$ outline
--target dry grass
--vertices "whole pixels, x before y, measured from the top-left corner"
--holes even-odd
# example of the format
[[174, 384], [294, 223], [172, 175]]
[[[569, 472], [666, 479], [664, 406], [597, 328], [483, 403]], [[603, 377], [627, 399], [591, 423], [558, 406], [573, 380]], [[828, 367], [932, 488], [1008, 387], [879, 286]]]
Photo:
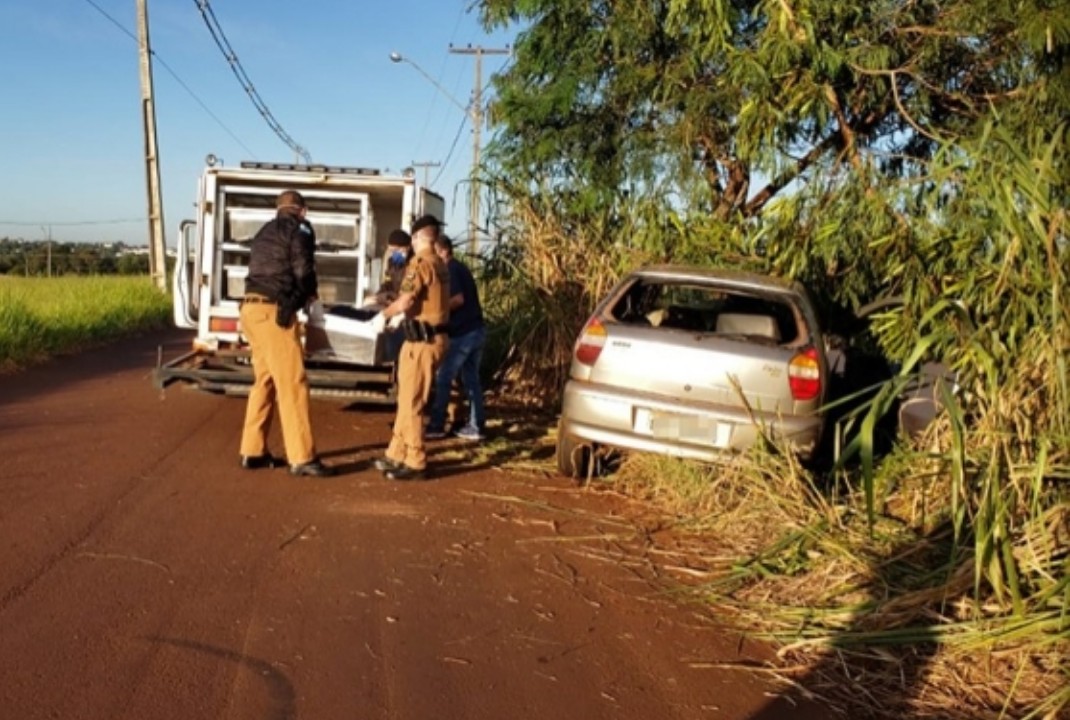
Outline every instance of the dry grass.
[[716, 621], [778, 643], [780, 664], [772, 670], [789, 686], [838, 708], [845, 716], [962, 718], [1005, 717], [1058, 717], [1070, 707], [1070, 621], [1065, 614], [1070, 509], [1053, 507], [1016, 547], [1022, 566], [1050, 576], [1063, 587], [1019, 617], [993, 601], [990, 588], [978, 588], [971, 549], [957, 546], [947, 518], [947, 493], [934, 488], [939, 462], [903, 453], [881, 470], [886, 474], [884, 506], [890, 510], [868, 524], [864, 498], [838, 488], [819, 488], [790, 456], [756, 453], [711, 466], [640, 454], [628, 458], [616, 474], [601, 484], [658, 507], [694, 539], [690, 557], [708, 560], [684, 578], [689, 590], [716, 609]]

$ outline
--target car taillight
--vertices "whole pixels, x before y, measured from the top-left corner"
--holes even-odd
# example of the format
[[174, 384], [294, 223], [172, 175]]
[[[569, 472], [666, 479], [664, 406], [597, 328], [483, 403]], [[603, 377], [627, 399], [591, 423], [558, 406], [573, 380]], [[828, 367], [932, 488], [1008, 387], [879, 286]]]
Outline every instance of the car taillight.
[[794, 400], [811, 400], [817, 397], [821, 391], [821, 384], [820, 367], [816, 348], [808, 348], [792, 358], [789, 364], [788, 373], [790, 389]]
[[576, 343], [575, 356], [580, 363], [587, 365], [593, 365], [598, 358], [606, 342], [607, 332], [603, 324], [597, 317], [593, 317], [587, 322]]

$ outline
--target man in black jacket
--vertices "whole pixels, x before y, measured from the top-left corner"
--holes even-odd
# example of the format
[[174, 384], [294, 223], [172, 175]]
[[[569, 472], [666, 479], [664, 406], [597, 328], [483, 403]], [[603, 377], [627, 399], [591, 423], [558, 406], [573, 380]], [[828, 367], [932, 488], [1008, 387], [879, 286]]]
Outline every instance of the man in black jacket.
[[315, 237], [311, 224], [304, 220], [307, 210], [303, 196], [289, 189], [277, 196], [277, 217], [264, 225], [252, 241], [249, 268], [240, 313], [241, 328], [250, 345], [255, 380], [249, 394], [241, 442], [241, 465], [248, 469], [274, 467], [277, 461], [267, 450], [267, 439], [277, 402], [288, 463], [293, 475], [322, 477], [333, 473], [316, 456], [309, 414], [309, 390], [296, 312], [316, 298], [318, 291], [314, 257]]

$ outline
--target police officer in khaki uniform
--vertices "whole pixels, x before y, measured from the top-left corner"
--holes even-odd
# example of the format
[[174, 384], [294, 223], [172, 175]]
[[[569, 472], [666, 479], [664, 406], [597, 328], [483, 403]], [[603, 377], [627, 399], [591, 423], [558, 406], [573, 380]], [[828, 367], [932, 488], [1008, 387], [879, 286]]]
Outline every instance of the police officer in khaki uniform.
[[406, 266], [398, 298], [381, 312], [380, 324], [402, 313], [406, 316], [399, 329], [406, 336], [400, 354], [398, 368], [397, 410], [392, 439], [384, 456], [373, 463], [390, 480], [419, 480], [425, 478], [426, 458], [424, 446], [424, 415], [437, 368], [445, 353], [448, 341], [449, 297], [450, 282], [447, 267], [434, 251], [434, 242], [438, 235], [441, 223], [432, 215], [423, 215], [413, 223], [411, 235], [413, 254]]
[[411, 238], [410, 234], [399, 228], [392, 231], [388, 237], [386, 263], [380, 288], [376, 294], [375, 299], [376, 304], [382, 307], [386, 307], [396, 299], [400, 293], [400, 288], [405, 272], [405, 267], [412, 255]]
[[242, 331], [250, 344], [255, 381], [249, 393], [241, 442], [241, 466], [249, 470], [281, 465], [267, 450], [267, 438], [277, 405], [287, 457], [292, 475], [322, 477], [333, 473], [316, 456], [309, 415], [309, 390], [296, 312], [316, 297], [318, 291], [314, 260], [315, 239], [312, 226], [304, 219], [307, 211], [304, 198], [294, 190], [281, 192], [276, 201], [277, 215], [260, 229], [251, 243], [249, 268], [240, 313]]
[[[390, 233], [387, 246], [386, 265], [380, 288], [375, 297], [375, 304], [381, 308], [387, 307], [398, 298], [408, 262], [412, 256], [412, 243], [410, 234], [399, 228]], [[397, 363], [404, 338], [401, 332], [394, 331], [386, 334], [386, 357], [390, 362]]]

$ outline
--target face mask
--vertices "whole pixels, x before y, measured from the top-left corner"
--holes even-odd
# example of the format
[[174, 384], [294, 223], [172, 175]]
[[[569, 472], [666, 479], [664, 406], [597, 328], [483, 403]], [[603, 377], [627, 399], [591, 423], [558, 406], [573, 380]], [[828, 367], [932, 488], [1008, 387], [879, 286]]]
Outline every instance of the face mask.
[[400, 250], [393, 250], [389, 258], [389, 264], [392, 266], [396, 266], [403, 265], [406, 260], [406, 255], [404, 251]]

